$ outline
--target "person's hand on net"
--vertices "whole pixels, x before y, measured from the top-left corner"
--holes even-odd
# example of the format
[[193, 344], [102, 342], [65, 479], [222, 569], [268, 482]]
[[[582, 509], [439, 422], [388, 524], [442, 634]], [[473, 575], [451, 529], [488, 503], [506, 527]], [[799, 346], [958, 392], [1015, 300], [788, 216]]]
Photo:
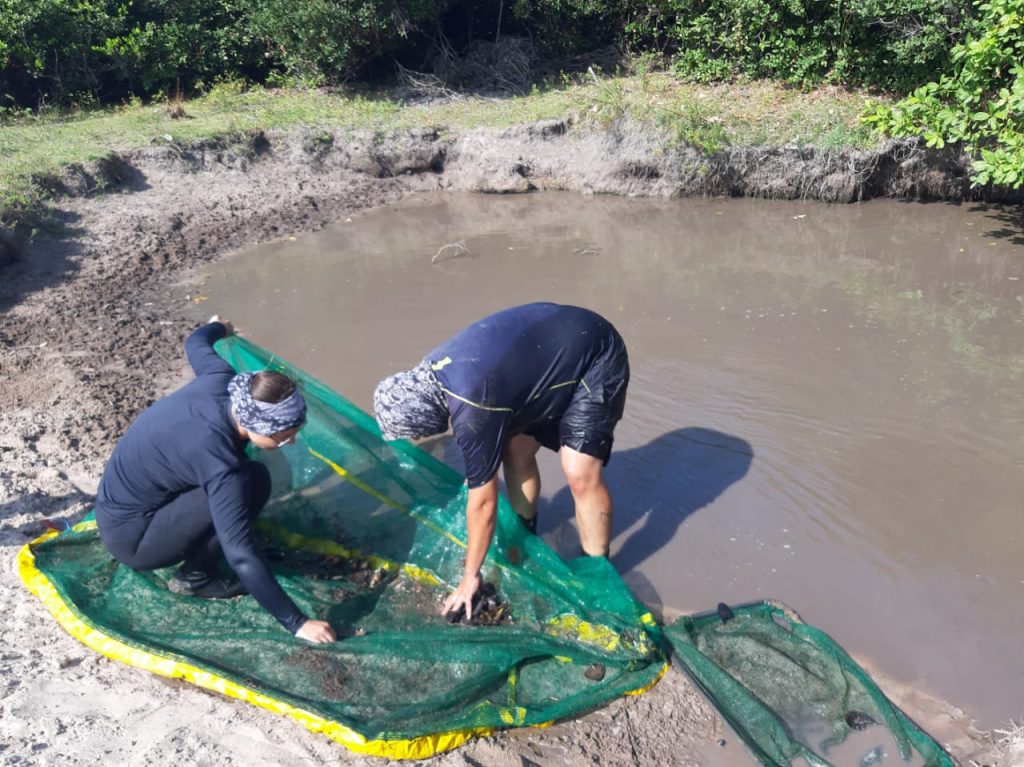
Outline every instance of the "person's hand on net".
[[471, 621], [473, 597], [480, 587], [480, 578], [478, 573], [473, 575], [465, 575], [457, 588], [445, 601], [442, 607], [441, 613], [446, 616], [450, 613], [464, 610], [467, 622]]
[[295, 635], [300, 638], [313, 643], [330, 643], [336, 641], [337, 637], [335, 632], [331, 626], [325, 621], [309, 619], [300, 628]]
[[209, 319], [208, 323], [217, 322], [221, 324], [225, 327], [225, 335], [230, 336], [234, 334], [234, 327], [230, 320], [222, 318], [215, 314]]

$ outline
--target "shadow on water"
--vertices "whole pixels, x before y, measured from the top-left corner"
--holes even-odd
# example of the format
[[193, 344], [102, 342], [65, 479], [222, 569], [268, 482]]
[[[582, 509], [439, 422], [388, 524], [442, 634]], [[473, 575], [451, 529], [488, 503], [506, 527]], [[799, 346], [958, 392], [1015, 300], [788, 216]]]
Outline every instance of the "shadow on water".
[[[686, 518], [708, 505], [748, 472], [754, 454], [751, 445], [741, 438], [703, 427], [685, 427], [665, 434], [640, 447], [614, 452], [604, 474], [615, 503], [614, 529], [629, 531], [612, 560], [620, 572], [632, 570], [669, 543], [678, 528]], [[569, 488], [563, 488], [540, 511], [540, 527], [547, 528], [573, 517], [574, 506]]]
[[1001, 224], [1001, 228], [996, 229], [986, 232], [988, 236], [999, 239], [1004, 239], [1016, 245], [1024, 245], [1024, 206], [977, 205], [974, 209]]
[[981, 214], [999, 224], [999, 228], [992, 229], [984, 232], [985, 236], [995, 239], [1005, 240], [1016, 245], [1024, 245], [1024, 205], [1002, 204], [978, 202], [972, 203], [938, 200], [917, 200], [908, 198], [895, 201], [906, 206], [926, 207], [933, 206], [939, 207], [964, 208], [974, 213]]

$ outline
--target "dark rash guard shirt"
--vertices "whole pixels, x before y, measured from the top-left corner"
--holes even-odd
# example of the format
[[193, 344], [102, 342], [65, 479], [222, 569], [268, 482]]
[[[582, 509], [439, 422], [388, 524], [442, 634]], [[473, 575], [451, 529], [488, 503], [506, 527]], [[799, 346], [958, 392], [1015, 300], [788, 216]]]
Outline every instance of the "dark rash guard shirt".
[[244, 489], [238, 470], [248, 459], [231, 417], [228, 384], [236, 372], [216, 354], [211, 345], [225, 334], [224, 325], [214, 322], [197, 329], [185, 342], [186, 355], [197, 378], [149, 407], [134, 421], [119, 441], [106, 466], [97, 494], [97, 506], [113, 520], [146, 517], [180, 493], [198, 487], [205, 489], [209, 502], [213, 525], [227, 561], [251, 595], [287, 629], [294, 634], [307, 620], [281, 588], [253, 545]]
[[578, 387], [601, 390], [605, 371], [599, 362], [623, 342], [614, 327], [600, 315], [583, 308], [547, 303], [535, 303], [503, 310], [471, 325], [430, 352], [426, 357], [448, 402], [453, 434], [464, 458], [467, 481], [470, 488], [485, 485], [497, 472], [505, 445], [511, 437], [550, 422], [557, 422], [572, 402]]

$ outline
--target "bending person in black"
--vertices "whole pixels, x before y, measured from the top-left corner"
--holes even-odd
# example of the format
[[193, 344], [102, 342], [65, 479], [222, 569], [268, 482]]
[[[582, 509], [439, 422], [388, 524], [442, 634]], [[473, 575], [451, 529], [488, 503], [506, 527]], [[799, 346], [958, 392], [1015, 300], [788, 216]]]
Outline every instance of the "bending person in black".
[[[292, 634], [315, 643], [333, 642], [337, 635], [326, 621], [307, 619], [278, 584], [252, 543], [252, 523], [270, 497], [271, 481], [266, 466], [248, 459], [244, 450], [248, 442], [268, 451], [290, 443], [305, 422], [306, 405], [294, 382], [276, 371], [238, 374], [212, 350], [213, 342], [234, 332], [230, 323], [215, 318], [189, 336], [184, 346], [196, 379], [160, 400], [139, 415], [119, 441], [106, 466], [97, 494], [96, 519], [102, 541], [118, 561], [134, 569], [149, 570], [182, 563], [167, 585], [178, 594], [204, 598], [228, 598], [248, 592]], [[222, 555], [238, 578], [219, 578], [215, 571]]]
[[611, 454], [614, 426], [622, 418], [629, 376], [626, 348], [615, 328], [600, 315], [582, 308], [545, 303], [534, 303], [505, 310], [478, 321], [431, 351], [417, 367], [382, 380], [374, 394], [375, 415], [385, 439], [420, 438], [446, 431], [449, 421], [463, 456], [469, 490], [467, 504], [467, 550], [462, 582], [444, 604], [443, 612], [463, 609], [470, 618], [472, 598], [480, 585], [479, 571], [494, 535], [498, 494], [497, 469], [502, 465], [511, 504], [528, 528], [535, 530], [540, 478], [536, 455], [541, 446], [557, 451], [574, 499], [581, 542], [585, 554], [607, 557], [611, 534], [612, 500], [601, 473]]

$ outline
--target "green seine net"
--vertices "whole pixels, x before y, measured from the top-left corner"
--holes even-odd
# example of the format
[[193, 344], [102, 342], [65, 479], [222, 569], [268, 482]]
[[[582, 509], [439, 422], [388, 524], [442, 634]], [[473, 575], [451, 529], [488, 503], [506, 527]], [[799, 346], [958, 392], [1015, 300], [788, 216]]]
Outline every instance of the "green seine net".
[[[812, 765], [827, 765], [827, 750], [868, 720], [851, 719], [851, 711], [892, 732], [906, 758], [925, 765], [953, 765], [941, 749], [892, 705], [864, 673], [828, 637], [764, 604], [739, 610], [725, 623], [716, 615], [683, 619], [663, 630], [633, 597], [607, 560], [587, 557], [564, 563], [540, 538], [526, 532], [505, 500], [500, 500], [496, 535], [482, 574], [493, 590], [474, 625], [451, 624], [437, 612], [444, 597], [460, 577], [465, 546], [465, 488], [459, 474], [409, 443], [384, 443], [372, 418], [320, 383], [246, 340], [234, 337], [218, 342], [218, 352], [239, 371], [275, 368], [299, 380], [309, 405], [308, 421], [294, 445], [253, 457], [266, 463], [274, 479], [274, 495], [260, 517], [257, 543], [284, 589], [308, 616], [328, 620], [340, 635], [337, 643], [313, 646], [291, 636], [249, 596], [223, 601], [196, 600], [166, 590], [170, 570], [141, 573], [117, 564], [102, 546], [90, 517], [67, 532], [42, 536], [19, 554], [21, 577], [69, 632], [99, 652], [153, 672], [178, 677], [289, 716], [359, 752], [395, 758], [420, 758], [457, 746], [471, 736], [500, 728], [541, 725], [580, 714], [657, 683], [673, 652], [763, 764], [786, 765], [799, 756]], [[824, 726], [802, 727], [794, 717], [809, 717]]]

